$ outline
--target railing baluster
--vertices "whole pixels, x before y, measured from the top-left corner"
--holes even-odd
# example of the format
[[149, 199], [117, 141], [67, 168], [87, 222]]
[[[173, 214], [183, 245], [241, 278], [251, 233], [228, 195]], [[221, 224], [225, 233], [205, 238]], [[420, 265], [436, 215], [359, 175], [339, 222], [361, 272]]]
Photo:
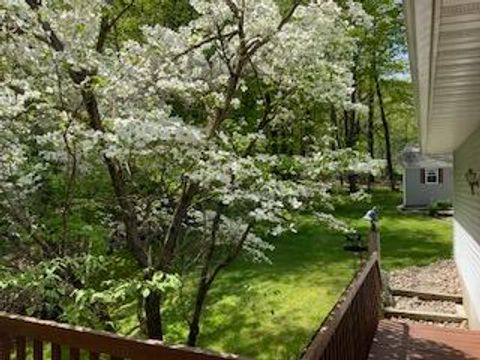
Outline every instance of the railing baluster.
[[11, 345], [11, 341], [9, 337], [7, 335], [3, 334], [0, 333], [0, 360], [10, 360]]
[[51, 350], [51, 352], [52, 360], [61, 360], [62, 356], [61, 355], [61, 346], [58, 344], [52, 343]]
[[43, 345], [42, 341], [38, 340], [34, 340], [33, 343], [33, 356], [34, 360], [43, 360]]
[[80, 352], [78, 348], [70, 348], [70, 355], [69, 359], [72, 360], [79, 360], [80, 356]]
[[26, 339], [23, 337], [17, 337], [16, 340], [16, 360], [25, 360], [26, 358]]
[[73, 360], [86, 359], [95, 360], [174, 359], [207, 360], [224, 360], [236, 358], [233, 354], [227, 356], [205, 352], [198, 350], [193, 351], [187, 348], [175, 347], [170, 347], [158, 342], [138, 340], [109, 333], [38, 319], [30, 318], [19, 315], [10, 314], [0, 311], [0, 360], [52, 360]]

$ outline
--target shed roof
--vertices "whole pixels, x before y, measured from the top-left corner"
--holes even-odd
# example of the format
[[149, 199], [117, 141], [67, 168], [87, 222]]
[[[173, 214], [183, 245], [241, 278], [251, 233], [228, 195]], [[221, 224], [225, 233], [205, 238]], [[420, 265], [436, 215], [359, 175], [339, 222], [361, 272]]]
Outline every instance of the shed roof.
[[401, 158], [403, 166], [407, 168], [451, 168], [453, 165], [453, 158], [451, 154], [444, 154], [426, 155], [421, 152], [419, 147], [413, 146], [407, 146], [401, 154]]

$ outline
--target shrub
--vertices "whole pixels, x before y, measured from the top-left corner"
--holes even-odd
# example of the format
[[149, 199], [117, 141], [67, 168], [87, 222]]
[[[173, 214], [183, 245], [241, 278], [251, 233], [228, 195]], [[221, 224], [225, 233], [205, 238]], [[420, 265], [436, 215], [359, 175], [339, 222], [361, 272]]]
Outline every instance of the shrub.
[[451, 202], [445, 201], [435, 201], [429, 205], [428, 212], [430, 216], [437, 216], [440, 211], [443, 211], [451, 209], [452, 205]]

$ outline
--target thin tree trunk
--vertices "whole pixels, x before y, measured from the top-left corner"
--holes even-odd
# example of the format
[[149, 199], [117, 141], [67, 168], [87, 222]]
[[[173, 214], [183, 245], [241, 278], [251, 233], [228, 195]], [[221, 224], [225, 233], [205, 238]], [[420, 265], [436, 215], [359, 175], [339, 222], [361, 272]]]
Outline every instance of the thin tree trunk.
[[172, 261], [178, 241], [182, 233], [182, 226], [194, 196], [198, 189], [198, 185], [186, 179], [184, 181], [182, 193], [179, 199], [173, 215], [173, 218], [168, 229], [162, 248], [162, 252], [159, 264], [159, 269], [167, 273]]
[[212, 226], [209, 246], [201, 272], [192, 317], [189, 324], [189, 332], [187, 340], [187, 345], [191, 346], [195, 346], [197, 341], [200, 330], [199, 326], [201, 315], [210, 285], [214, 278], [209, 279], [209, 273], [211, 264], [214, 256], [217, 240], [217, 236], [221, 220], [221, 205], [219, 205], [217, 209], [216, 214], [212, 222]]
[[[354, 149], [358, 139], [359, 127], [358, 122], [356, 118], [356, 114], [354, 110], [344, 111], [345, 137], [346, 135], [345, 141], [346, 147], [349, 148]], [[358, 175], [352, 172], [347, 175], [349, 187], [349, 192], [354, 193], [358, 191]], [[354, 104], [356, 103], [358, 87], [356, 71], [354, 68], [353, 72], [354, 80], [354, 88], [357, 89], [353, 91], [351, 95], [351, 103]]]
[[378, 74], [376, 72], [374, 73], [376, 90], [380, 111], [381, 119], [384, 131], [385, 144], [387, 167], [387, 171], [390, 184], [390, 187], [392, 191], [396, 190], [396, 186], [393, 165], [392, 155], [391, 148], [390, 131], [388, 122], [386, 116], [383, 98]]
[[[347, 137], [346, 138], [346, 147], [353, 149], [356, 143], [357, 139], [356, 132], [355, 119], [355, 115], [354, 111], [345, 111], [344, 114], [345, 118], [346, 132]], [[350, 172], [347, 177], [349, 188], [349, 193], [354, 193], [358, 191], [358, 186], [357, 182], [358, 178], [358, 175], [352, 172]]]
[[[348, 149], [353, 147], [352, 129], [351, 127], [352, 123], [350, 118], [351, 116], [351, 112], [345, 110], [344, 113], [344, 129], [345, 141], [345, 145]], [[347, 173], [347, 178], [349, 190], [350, 193], [356, 192], [356, 179], [353, 173]]]
[[[367, 130], [367, 139], [368, 151], [372, 159], [375, 157], [374, 148], [374, 104], [375, 92], [372, 85], [370, 85], [368, 97], [368, 107]], [[375, 180], [373, 175], [369, 174], [368, 179], [368, 189], [371, 190], [372, 185]]]
[[[173, 217], [163, 244], [159, 262], [156, 267], [165, 273], [169, 271], [174, 255], [178, 240], [182, 232], [182, 225], [194, 195], [198, 187], [195, 183], [191, 183], [185, 178], [182, 193], [178, 201]], [[150, 294], [146, 297], [144, 304], [147, 330], [147, 334], [149, 338], [154, 339], [163, 340], [163, 330], [161, 309], [162, 305], [162, 297], [160, 292], [152, 290]], [[154, 273], [149, 272], [144, 279], [150, 280]]]
[[334, 105], [332, 104], [331, 103], [330, 110], [330, 117], [332, 125], [335, 127], [335, 135], [336, 145], [334, 149], [339, 149], [343, 146], [341, 144], [340, 127], [338, 123], [336, 110]]
[[220, 272], [224, 269], [231, 265], [240, 254], [243, 246], [252, 227], [252, 223], [248, 225], [242, 235], [232, 252], [221, 262], [209, 273], [214, 254], [216, 239], [216, 227], [218, 230], [219, 220], [216, 225], [214, 224], [212, 231], [212, 239], [208, 253], [206, 257], [199, 284], [197, 291], [195, 306], [189, 326], [189, 332], [187, 341], [187, 345], [191, 346], [195, 346], [197, 341], [200, 330], [199, 323], [200, 325], [201, 316], [208, 293], [213, 283]]
[[368, 151], [371, 157], [374, 158], [375, 156], [374, 149], [375, 145], [374, 138], [374, 112], [375, 114], [374, 107], [374, 97], [375, 97], [373, 88], [372, 90], [371, 88], [368, 98], [368, 110], [367, 129], [367, 133]]
[[147, 334], [150, 339], [163, 340], [163, 332], [161, 312], [161, 296], [160, 291], [152, 290], [150, 294], [145, 298], [145, 313], [147, 330]]
[[209, 288], [209, 283], [205, 279], [201, 279], [197, 292], [194, 309], [191, 320], [189, 326], [189, 331], [187, 341], [187, 346], [196, 346], [198, 338], [200, 331], [200, 324], [201, 316]]
[[[334, 104], [330, 104], [330, 120], [335, 129], [335, 141], [332, 145], [332, 150], [340, 149], [342, 148], [341, 131], [340, 125], [337, 117], [337, 113]], [[344, 180], [343, 175], [344, 174], [340, 173], [338, 179], [340, 181], [340, 185], [343, 189], [344, 184]]]

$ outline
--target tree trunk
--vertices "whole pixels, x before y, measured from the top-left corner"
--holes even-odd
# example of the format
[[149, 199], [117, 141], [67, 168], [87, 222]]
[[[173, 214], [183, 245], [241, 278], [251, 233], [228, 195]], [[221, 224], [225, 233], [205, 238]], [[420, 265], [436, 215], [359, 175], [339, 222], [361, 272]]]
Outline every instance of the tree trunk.
[[[342, 145], [341, 134], [342, 134], [340, 125], [337, 117], [337, 113], [334, 105], [332, 103], [330, 106], [330, 120], [332, 124], [335, 128], [335, 141], [332, 145], [332, 150], [342, 149]], [[338, 178], [340, 182], [340, 185], [343, 189], [344, 183], [344, 177], [342, 173], [340, 173]]]
[[[344, 113], [345, 139], [345, 144], [347, 148], [354, 149], [358, 140], [359, 130], [359, 121], [357, 120], [355, 111], [351, 110], [347, 111], [345, 109]], [[358, 175], [354, 173], [349, 173], [347, 178], [349, 185], [349, 192], [353, 193], [358, 191]], [[357, 95], [358, 87], [356, 70], [354, 68], [353, 73], [354, 86], [355, 90], [351, 93], [351, 103], [355, 104], [357, 99]]]
[[[347, 148], [353, 149], [356, 143], [355, 124], [355, 113], [352, 111], [344, 111], [345, 134], [346, 136], [345, 143]], [[358, 186], [357, 182], [358, 178], [357, 174], [352, 172], [347, 175], [348, 184], [350, 193], [354, 193], [358, 191]]]
[[221, 220], [221, 214], [222, 206], [218, 205], [217, 211], [212, 223], [212, 227], [209, 246], [203, 264], [200, 275], [192, 318], [189, 324], [189, 332], [187, 340], [187, 345], [192, 346], [196, 346], [197, 341], [200, 329], [199, 325], [203, 308], [207, 295], [209, 289], [214, 279], [215, 273], [209, 279], [209, 272], [214, 255], [217, 241], [217, 235]]
[[[375, 92], [372, 85], [370, 85], [368, 97], [368, 108], [367, 131], [367, 139], [368, 151], [372, 159], [375, 157], [374, 148], [374, 104]], [[368, 179], [368, 189], [371, 190], [372, 185], [375, 180], [373, 175], [369, 174]]]
[[335, 135], [336, 145], [335, 145], [333, 150], [342, 148], [341, 137], [341, 132], [340, 127], [338, 123], [336, 110], [334, 105], [332, 104], [331, 103], [330, 110], [330, 119], [332, 124], [335, 128]]
[[150, 339], [163, 340], [163, 333], [161, 313], [160, 307], [161, 305], [161, 294], [157, 291], [152, 290], [150, 294], [146, 297], [145, 302], [145, 313], [147, 329], [147, 334]]
[[375, 81], [376, 91], [379, 104], [381, 119], [384, 131], [385, 145], [387, 165], [387, 170], [391, 191], [396, 190], [396, 186], [393, 165], [392, 155], [391, 148], [390, 131], [388, 122], [386, 116], [383, 98], [378, 74], [376, 72], [374, 73]]
[[354, 193], [358, 191], [358, 186], [357, 182], [358, 178], [358, 175], [354, 173], [349, 173], [348, 175], [349, 193], [353, 194]]
[[212, 233], [211, 240], [208, 252], [206, 256], [204, 265], [202, 269], [199, 284], [197, 291], [195, 306], [189, 326], [189, 332], [187, 341], [187, 345], [191, 346], [195, 346], [198, 338], [200, 328], [199, 327], [201, 316], [208, 292], [219, 273], [224, 269], [231, 265], [240, 254], [243, 246], [252, 227], [252, 223], [248, 225], [232, 252], [225, 257], [224, 260], [217, 265], [212, 269], [211, 265], [214, 255], [217, 233], [220, 222], [220, 213], [218, 211], [212, 227]]
[[[117, 203], [121, 209], [121, 217], [125, 227], [128, 248], [135, 256], [141, 266], [147, 266], [147, 260], [144, 245], [138, 235], [138, 230], [137, 217], [135, 207], [130, 198], [127, 184], [128, 184], [127, 178], [124, 170], [120, 162], [115, 159], [104, 156], [103, 158], [108, 170], [113, 188]], [[89, 85], [81, 91], [83, 103], [88, 114], [91, 128], [102, 133], [105, 132], [100, 114], [97, 100], [93, 90]], [[87, 75], [83, 72], [77, 72], [71, 71], [71, 77], [76, 84], [80, 84], [85, 80]]]
[[184, 180], [182, 193], [179, 199], [173, 215], [173, 218], [169, 226], [162, 248], [159, 265], [159, 269], [164, 272], [168, 272], [177, 246], [178, 241], [182, 234], [182, 227], [192, 201], [195, 194], [198, 189], [198, 185], [185, 178]]
[[209, 282], [204, 279], [202, 279], [199, 285], [197, 292], [194, 309], [191, 320], [189, 326], [189, 332], [187, 342], [187, 346], [196, 346], [197, 341], [200, 330], [199, 326], [202, 312], [209, 288], [210, 287]]

